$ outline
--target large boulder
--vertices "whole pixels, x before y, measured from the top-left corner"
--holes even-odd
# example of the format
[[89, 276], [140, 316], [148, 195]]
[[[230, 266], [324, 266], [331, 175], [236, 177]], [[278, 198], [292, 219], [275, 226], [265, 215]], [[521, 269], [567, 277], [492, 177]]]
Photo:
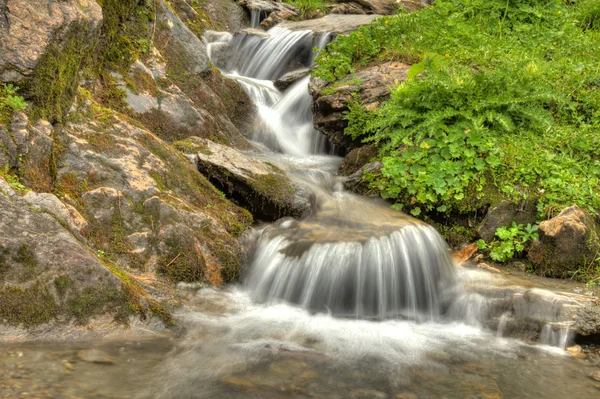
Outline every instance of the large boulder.
[[78, 38], [82, 50], [93, 45], [95, 36], [102, 20], [102, 10], [95, 0], [2, 0], [0, 4], [0, 58], [0, 81], [7, 82], [20, 82], [32, 76], [36, 68], [48, 53], [55, 50], [68, 42], [76, 30], [84, 28], [86, 34]]
[[[131, 64], [128, 70], [111, 74], [118, 90], [124, 93], [125, 110], [162, 138], [170, 142], [183, 139], [190, 136], [198, 136], [211, 139], [238, 148], [250, 148], [249, 142], [241, 134], [248, 132], [255, 110], [251, 100], [236, 82], [221, 75], [210, 63], [205, 44], [182, 20], [174, 10], [163, 2], [160, 2], [157, 12], [158, 21], [155, 39], [156, 48], [152, 48], [140, 59]], [[195, 26], [200, 16], [191, 15], [186, 19], [191, 26]], [[104, 87], [97, 88], [96, 94], [109, 87], [107, 82], [102, 82]], [[105, 103], [102, 96], [95, 96]]]
[[79, 73], [89, 55], [96, 45], [102, 20], [102, 10], [95, 0], [5, 0], [0, 3], [0, 55], [0, 82], [15, 82], [24, 89], [23, 93], [33, 104], [38, 115], [53, 122], [62, 120], [69, 108], [76, 91]]
[[344, 114], [348, 109], [348, 104], [357, 98], [359, 103], [364, 107], [370, 110], [376, 109], [383, 102], [389, 98], [390, 88], [406, 79], [410, 65], [392, 61], [381, 64], [369, 66], [349, 75], [334, 83], [329, 83], [317, 78], [312, 78], [309, 85], [309, 89], [313, 97], [313, 122], [316, 128], [328, 137], [332, 143], [349, 149], [361, 147], [361, 142], [344, 134], [345, 129], [349, 123], [344, 119]]
[[233, 280], [239, 276], [241, 261], [238, 237], [252, 221], [251, 214], [226, 200], [194, 167], [185, 157], [138, 123], [101, 108], [95, 103], [78, 99], [79, 112], [93, 118], [65, 125], [59, 134], [59, 142], [62, 149], [57, 160], [56, 190], [64, 201], [79, 211], [88, 224], [81, 232], [92, 248], [142, 281], [151, 283], [148, 289], [152, 290], [165, 281], [208, 282], [216, 285]]
[[286, 216], [300, 217], [308, 213], [311, 208], [309, 196], [303, 188], [289, 180], [283, 171], [275, 166], [257, 159], [248, 154], [242, 153], [232, 148], [198, 138], [190, 138], [185, 141], [176, 143], [176, 147], [191, 155], [201, 173], [208, 177], [210, 181], [236, 202], [249, 209], [258, 218], [271, 221]]
[[[96, 255], [86, 245], [80, 233], [79, 214], [51, 194], [39, 194], [24, 190], [12, 179], [7, 180], [0, 175], [0, 340], [23, 339], [40, 337], [51, 338], [66, 334], [86, 335], [91, 333], [83, 324], [100, 317], [109, 317], [99, 334], [105, 335], [118, 330], [122, 333], [128, 324], [139, 325], [139, 320], [146, 320], [148, 315], [162, 308], [124, 278], [120, 269], [114, 265], [103, 265]], [[167, 315], [162, 309], [162, 317]], [[113, 318], [117, 323], [110, 323]]]
[[510, 225], [514, 222], [518, 224], [533, 224], [536, 220], [537, 211], [535, 205], [535, 203], [531, 202], [526, 203], [521, 206], [511, 201], [503, 200], [497, 205], [490, 209], [479, 227], [478, 232], [481, 238], [488, 242], [494, 239], [495, 235], [496, 229], [500, 227]]
[[539, 237], [533, 244], [528, 253], [528, 258], [534, 267], [537, 273], [546, 276], [564, 278], [573, 276], [576, 271], [594, 262], [600, 254], [600, 241], [597, 228], [590, 217], [575, 204], [563, 211], [555, 217], [540, 224]]

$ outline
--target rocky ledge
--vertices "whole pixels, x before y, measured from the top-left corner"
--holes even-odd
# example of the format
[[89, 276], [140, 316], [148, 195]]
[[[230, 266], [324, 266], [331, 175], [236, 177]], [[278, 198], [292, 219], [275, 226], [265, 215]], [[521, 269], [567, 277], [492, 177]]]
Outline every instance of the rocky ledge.
[[406, 79], [410, 66], [399, 62], [388, 62], [369, 66], [349, 75], [333, 84], [317, 78], [311, 78], [309, 89], [313, 98], [313, 122], [316, 128], [329, 138], [332, 143], [350, 149], [362, 146], [361, 142], [345, 135], [344, 131], [348, 124], [344, 117], [344, 112], [348, 111], [348, 104], [356, 99], [362, 106], [370, 110], [377, 108], [382, 103], [389, 98], [390, 87]]
[[176, 147], [188, 155], [196, 164], [200, 172], [209, 178], [211, 182], [235, 202], [249, 209], [257, 218], [270, 221], [286, 216], [300, 217], [309, 213], [312, 206], [308, 192], [298, 185], [290, 180], [282, 170], [272, 164], [257, 159], [246, 153], [241, 152], [229, 147], [196, 137], [192, 137], [180, 142], [175, 143]]

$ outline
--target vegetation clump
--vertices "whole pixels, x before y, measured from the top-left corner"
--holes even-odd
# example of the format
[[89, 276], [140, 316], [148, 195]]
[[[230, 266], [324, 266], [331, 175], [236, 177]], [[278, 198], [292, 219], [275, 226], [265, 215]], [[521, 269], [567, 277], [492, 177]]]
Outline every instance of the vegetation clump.
[[0, 123], [5, 125], [9, 123], [12, 115], [15, 112], [24, 110], [27, 106], [27, 104], [22, 96], [17, 94], [19, 88], [11, 84], [0, 84]]
[[596, 0], [439, 0], [435, 5], [419, 12], [381, 18], [347, 36], [340, 36], [318, 56], [314, 76], [333, 82], [353, 72], [362, 65], [389, 60], [398, 60], [412, 64], [408, 78], [392, 90], [390, 99], [377, 110], [367, 110], [357, 103], [352, 104], [346, 115], [349, 125], [344, 133], [377, 145], [383, 166], [379, 172], [365, 176], [382, 195], [417, 216], [423, 211], [468, 213], [490, 204], [492, 192], [515, 202], [527, 200], [536, 202], [540, 218], [552, 216], [574, 203], [596, 215], [600, 209], [600, 161], [596, 155], [600, 149], [600, 36]]

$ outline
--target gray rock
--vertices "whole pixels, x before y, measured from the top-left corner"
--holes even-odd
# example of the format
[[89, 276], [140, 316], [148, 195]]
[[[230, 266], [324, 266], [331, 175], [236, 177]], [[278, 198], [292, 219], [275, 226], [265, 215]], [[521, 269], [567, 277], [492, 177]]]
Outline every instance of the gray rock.
[[[537, 340], [545, 325], [555, 330], [569, 331], [585, 337], [600, 336], [600, 309], [597, 305], [598, 298], [594, 296], [545, 289], [539, 280], [532, 280], [509, 275], [496, 275], [492, 277], [487, 273], [480, 272], [465, 281], [464, 288], [475, 295], [480, 295], [482, 300], [479, 315], [479, 322], [496, 330], [502, 322], [504, 335]], [[458, 309], [450, 309], [451, 314]], [[457, 302], [454, 306], [461, 304]]]
[[280, 90], [284, 90], [291, 85], [309, 74], [309, 68], [303, 68], [303, 69], [292, 71], [287, 73], [280, 78], [274, 82], [274, 86]]
[[379, 170], [383, 165], [379, 162], [372, 162], [374, 163], [369, 163], [363, 166], [355, 172], [348, 176], [344, 181], [344, 186], [347, 190], [363, 195], [377, 195], [379, 194], [368, 187], [368, 183], [363, 180], [363, 176], [365, 172], [375, 172]]
[[95, 0], [6, 0], [0, 3], [0, 59], [0, 81], [7, 82], [20, 82], [32, 76], [36, 67], [51, 45], [61, 46], [72, 33], [73, 28], [85, 26], [88, 35], [79, 38], [85, 46], [91, 47], [98, 33], [102, 18], [102, 10]]
[[216, 143], [198, 138], [190, 138], [186, 140], [187, 146], [186, 152], [194, 154], [193, 159], [197, 163], [199, 171], [205, 175], [230, 198], [236, 202], [246, 207], [259, 218], [267, 220], [274, 220], [286, 216], [300, 217], [308, 213], [311, 207], [309, 196], [302, 187], [290, 181], [283, 171], [272, 165], [254, 158], [250, 155]]
[[349, 176], [353, 174], [364, 166], [377, 156], [378, 150], [375, 145], [364, 145], [364, 146], [357, 148], [351, 150], [344, 158], [340, 164], [338, 170], [338, 174], [342, 176]]
[[535, 203], [529, 202], [521, 207], [519, 205], [507, 200], [504, 200], [488, 211], [478, 230], [478, 232], [481, 238], [488, 242], [492, 240], [495, 236], [496, 229], [500, 227], [510, 225], [514, 222], [518, 224], [531, 224], [535, 223], [537, 214]]
[[344, 131], [348, 124], [344, 117], [344, 113], [348, 110], [348, 104], [357, 96], [360, 104], [370, 110], [376, 109], [379, 105], [389, 97], [391, 87], [406, 79], [410, 65], [392, 61], [382, 64], [367, 67], [345, 77], [336, 83], [335, 86], [317, 78], [311, 78], [309, 89], [313, 97], [313, 122], [316, 128], [328, 137], [332, 143], [349, 149], [361, 147], [363, 143], [344, 134]]
[[570, 277], [579, 269], [588, 265], [595, 260], [600, 252], [600, 241], [597, 227], [591, 217], [581, 210], [576, 204], [565, 209], [557, 216], [540, 224], [539, 231], [539, 239], [534, 242], [528, 253], [528, 258], [535, 268], [536, 273], [546, 276], [565, 278]]
[[210, 71], [210, 64], [204, 43], [185, 25], [166, 3], [161, 1], [159, 7], [157, 14], [158, 23], [163, 29], [160, 30], [156, 44], [159, 51], [168, 58], [177, 58], [188, 72], [202, 74]]

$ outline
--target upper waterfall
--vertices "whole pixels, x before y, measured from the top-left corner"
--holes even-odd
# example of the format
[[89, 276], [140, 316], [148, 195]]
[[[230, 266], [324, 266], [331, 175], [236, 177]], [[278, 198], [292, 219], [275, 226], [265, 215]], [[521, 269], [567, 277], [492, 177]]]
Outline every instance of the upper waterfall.
[[327, 33], [314, 34], [310, 31], [294, 31], [278, 27], [274, 27], [266, 33], [254, 31], [234, 35], [209, 33], [205, 35], [207, 50], [212, 62], [227, 76], [235, 80], [241, 85], [258, 108], [260, 118], [257, 122], [251, 138], [266, 145], [273, 150], [296, 156], [325, 153], [332, 148], [324, 137], [315, 130], [312, 123], [311, 100], [307, 87], [308, 77], [301, 79], [283, 91], [276, 88], [273, 82], [288, 72], [300, 69], [305, 69], [313, 65], [315, 55], [314, 48], [323, 48], [331, 38]]

